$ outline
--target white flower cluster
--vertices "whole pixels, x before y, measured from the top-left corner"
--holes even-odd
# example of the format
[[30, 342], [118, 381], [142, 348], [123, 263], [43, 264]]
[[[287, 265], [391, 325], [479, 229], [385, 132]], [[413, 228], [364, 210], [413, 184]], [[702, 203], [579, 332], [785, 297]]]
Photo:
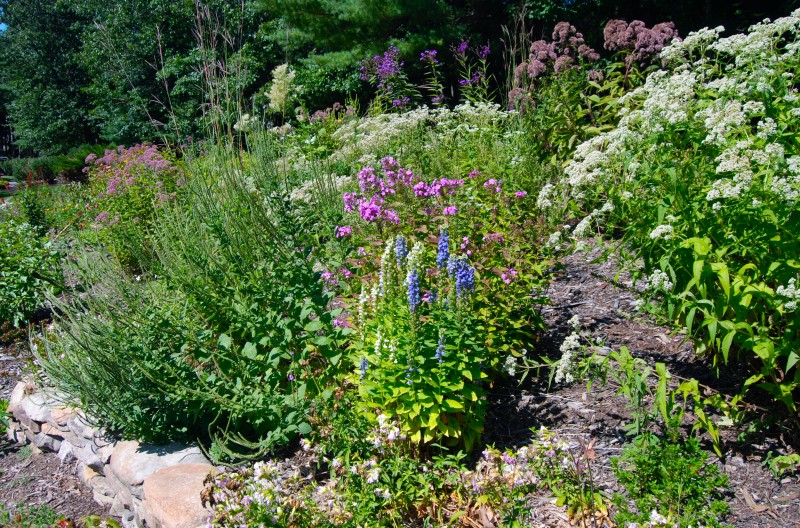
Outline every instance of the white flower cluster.
[[505, 360], [502, 368], [505, 373], [511, 377], [515, 377], [516, 373], [518, 359], [510, 354]]
[[657, 269], [645, 280], [645, 289], [655, 291], [661, 290], [670, 291], [673, 289], [674, 285], [670, 279], [669, 275], [661, 270]]
[[295, 71], [290, 70], [288, 64], [283, 64], [278, 66], [273, 70], [272, 75], [273, 79], [268, 92], [269, 106], [272, 111], [280, 113], [284, 113], [288, 102], [294, 79], [296, 75]]
[[658, 225], [650, 234], [649, 237], [654, 240], [662, 238], [666, 240], [673, 238], [673, 226], [668, 224]]
[[432, 125], [439, 138], [449, 138], [464, 132], [471, 133], [491, 131], [508, 121], [513, 114], [503, 110], [499, 105], [490, 103], [464, 103], [452, 109], [422, 107], [401, 113], [386, 113], [371, 117], [351, 120], [345, 123], [332, 134], [332, 139], [343, 146], [331, 157], [335, 160], [352, 160], [357, 159], [371, 152], [380, 152], [389, 145], [416, 131], [421, 130], [424, 125]]
[[795, 311], [797, 308], [797, 304], [800, 299], [800, 291], [797, 287], [795, 278], [791, 278], [786, 286], [778, 286], [775, 293], [790, 300], [784, 303], [784, 307], [787, 312]]
[[[800, 9], [787, 17], [757, 24], [748, 33], [720, 39], [722, 27], [700, 30], [664, 49], [661, 56], [673, 68], [650, 73], [644, 85], [621, 97], [620, 122], [615, 130], [597, 135], [578, 145], [559, 185], [567, 189], [573, 199], [582, 200], [588, 195], [602, 194], [604, 187], [630, 181], [642, 175], [641, 166], [660, 153], [668, 155], [673, 146], [663, 135], [676, 126], [702, 131], [706, 147], [698, 148], [698, 154], [715, 156], [717, 178], [713, 178], [706, 197], [714, 210], [722, 210], [721, 200], [742, 198], [752, 202], [752, 197], [746, 196], [755, 185], [791, 206], [800, 199], [800, 180], [795, 170], [799, 164], [792, 161], [797, 148], [780, 133], [790, 126], [785, 113], [769, 116], [765, 101], [775, 101], [774, 91], [787, 90], [780, 102], [789, 106], [790, 120], [800, 116], [800, 97], [791, 86], [800, 57]], [[537, 204], [541, 207], [549, 207], [559, 187], [548, 184], [541, 190]], [[588, 233], [595, 218], [593, 213], [581, 221], [576, 228], [577, 237]], [[709, 49], [726, 62], [720, 65], [704, 56]], [[651, 236], [669, 236], [668, 227], [657, 226]], [[627, 190], [622, 199], [634, 198]], [[651, 144], [651, 149], [641, 149], [643, 143]]]
[[564, 341], [559, 348], [563, 355], [556, 366], [554, 377], [555, 382], [568, 384], [575, 381], [574, 374], [576, 359], [576, 352], [579, 352], [582, 348], [580, 341], [580, 337], [578, 333], [573, 331]]

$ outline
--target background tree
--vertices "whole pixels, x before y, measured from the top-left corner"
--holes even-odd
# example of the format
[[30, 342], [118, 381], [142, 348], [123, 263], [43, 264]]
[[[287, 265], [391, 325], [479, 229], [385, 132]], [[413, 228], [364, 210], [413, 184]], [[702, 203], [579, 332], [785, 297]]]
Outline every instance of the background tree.
[[83, 89], [90, 81], [79, 59], [79, 53], [82, 47], [79, 29], [82, 21], [66, 2], [39, 0], [26, 0], [22, 1], [0, 0], [1, 22], [8, 25], [7, 30], [0, 34], [0, 83], [10, 92], [10, 100], [6, 102], [6, 110], [20, 147], [44, 154], [62, 152], [73, 146], [94, 140], [96, 136], [94, 128], [89, 120], [90, 101]]

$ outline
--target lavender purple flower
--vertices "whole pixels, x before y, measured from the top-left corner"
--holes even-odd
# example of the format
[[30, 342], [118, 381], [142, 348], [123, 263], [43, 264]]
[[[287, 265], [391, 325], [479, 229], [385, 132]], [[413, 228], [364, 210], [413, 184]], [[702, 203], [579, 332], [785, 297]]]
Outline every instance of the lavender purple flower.
[[424, 62], [428, 62], [434, 65], [439, 64], [437, 57], [437, 50], [426, 50], [421, 53], [420, 57], [420, 61]]

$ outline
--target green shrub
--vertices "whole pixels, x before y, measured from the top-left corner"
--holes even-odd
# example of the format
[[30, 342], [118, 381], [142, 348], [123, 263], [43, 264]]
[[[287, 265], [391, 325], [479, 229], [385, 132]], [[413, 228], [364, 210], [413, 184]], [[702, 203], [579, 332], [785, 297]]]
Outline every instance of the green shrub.
[[0, 323], [9, 322], [15, 326], [24, 325], [37, 308], [43, 305], [46, 291], [59, 291], [63, 285], [63, 281], [59, 264], [59, 255], [52, 243], [43, 239], [38, 231], [28, 224], [13, 216], [0, 222], [0, 293]]
[[[614, 498], [614, 504], [620, 509], [614, 520], [621, 525], [629, 523], [648, 523], [657, 513], [666, 519], [659, 524], [685, 526], [727, 526], [719, 520], [728, 513], [729, 507], [719, 493], [727, 484], [727, 475], [721, 474], [718, 465], [708, 462], [708, 455], [700, 448], [699, 439], [689, 438], [685, 442], [673, 443], [649, 433], [637, 438], [633, 445], [628, 446], [622, 456], [612, 461], [614, 474], [627, 492], [627, 496], [617, 494]], [[636, 505], [632, 509], [630, 501]]]

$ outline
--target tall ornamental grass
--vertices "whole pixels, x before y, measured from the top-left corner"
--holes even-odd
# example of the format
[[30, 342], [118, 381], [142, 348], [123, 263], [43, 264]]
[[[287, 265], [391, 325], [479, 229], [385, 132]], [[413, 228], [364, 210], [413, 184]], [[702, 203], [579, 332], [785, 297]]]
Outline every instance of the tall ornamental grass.
[[59, 306], [55, 332], [44, 341], [39, 359], [46, 373], [56, 387], [75, 399], [106, 428], [123, 436], [155, 441], [196, 438], [210, 443], [212, 456], [219, 460], [240, 460], [245, 457], [259, 456], [310, 430], [305, 410], [321, 393], [337, 362], [337, 346], [347, 329], [335, 328], [329, 307], [330, 297], [313, 269], [314, 255], [304, 238], [304, 230], [287, 205], [280, 190], [282, 178], [267, 142], [253, 142], [246, 162], [236, 148], [223, 144], [211, 148], [201, 157], [187, 157], [186, 169], [189, 176], [182, 199], [169, 202], [159, 210], [151, 239], [159, 262], [158, 275], [130, 276], [103, 258], [100, 265], [80, 266], [80, 276], [91, 295], [53, 301]]

